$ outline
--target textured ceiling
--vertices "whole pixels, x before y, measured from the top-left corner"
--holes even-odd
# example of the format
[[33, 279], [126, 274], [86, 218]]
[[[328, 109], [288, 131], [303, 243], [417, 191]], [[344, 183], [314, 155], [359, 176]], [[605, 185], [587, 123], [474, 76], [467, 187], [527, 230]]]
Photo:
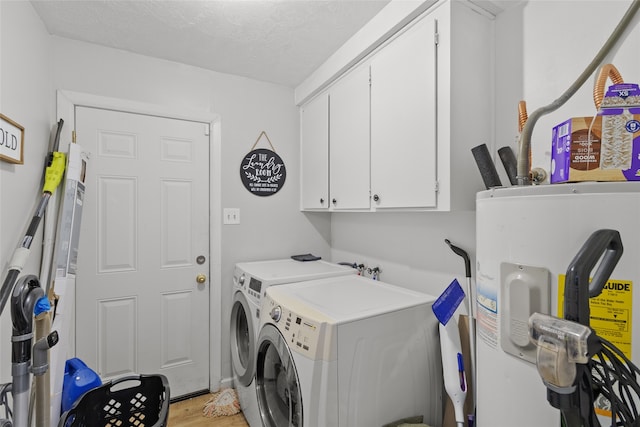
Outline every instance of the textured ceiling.
[[149, 56], [175, 61], [212, 70], [295, 87], [307, 77], [347, 40], [387, 4], [390, 0], [264, 0], [260, 1], [242, 0], [175, 1], [157, 0], [91, 0], [87, 1], [51, 0], [31, 0], [33, 5], [50, 34], [111, 47]]

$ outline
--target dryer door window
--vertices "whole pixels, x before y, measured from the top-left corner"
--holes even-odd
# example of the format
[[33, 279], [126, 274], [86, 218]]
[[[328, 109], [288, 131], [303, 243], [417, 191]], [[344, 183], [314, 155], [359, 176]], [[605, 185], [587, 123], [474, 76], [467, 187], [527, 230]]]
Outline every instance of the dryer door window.
[[246, 298], [242, 292], [236, 292], [231, 313], [231, 327], [230, 331], [231, 341], [232, 362], [234, 374], [243, 386], [248, 386], [253, 379], [254, 375], [255, 351], [255, 332], [250, 306]]
[[290, 349], [279, 331], [272, 325], [268, 324], [263, 327], [258, 340], [256, 371], [256, 389], [261, 418], [265, 427], [302, 427], [303, 419], [302, 405], [298, 375]]

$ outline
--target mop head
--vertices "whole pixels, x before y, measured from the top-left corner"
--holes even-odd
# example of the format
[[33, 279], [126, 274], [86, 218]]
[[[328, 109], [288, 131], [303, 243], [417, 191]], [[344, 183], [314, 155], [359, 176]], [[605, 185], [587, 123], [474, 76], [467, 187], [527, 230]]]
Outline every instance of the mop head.
[[227, 388], [212, 394], [210, 398], [204, 406], [203, 411], [203, 415], [207, 417], [212, 417], [229, 416], [237, 414], [240, 412], [240, 405], [235, 389]]

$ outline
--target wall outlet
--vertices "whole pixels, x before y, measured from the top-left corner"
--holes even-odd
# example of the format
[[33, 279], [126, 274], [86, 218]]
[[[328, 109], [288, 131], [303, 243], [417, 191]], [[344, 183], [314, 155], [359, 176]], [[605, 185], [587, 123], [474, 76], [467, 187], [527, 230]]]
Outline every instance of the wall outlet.
[[238, 208], [224, 208], [223, 211], [223, 224], [240, 224], [240, 209]]

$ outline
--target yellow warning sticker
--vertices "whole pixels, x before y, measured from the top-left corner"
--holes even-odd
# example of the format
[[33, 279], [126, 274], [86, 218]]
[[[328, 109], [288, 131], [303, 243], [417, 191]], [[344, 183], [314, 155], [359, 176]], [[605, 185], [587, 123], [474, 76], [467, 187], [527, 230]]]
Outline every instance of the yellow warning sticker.
[[[600, 336], [613, 344], [631, 359], [632, 323], [632, 281], [612, 280], [606, 283], [600, 295], [589, 300], [590, 306], [590, 327]], [[563, 317], [565, 275], [561, 274], [558, 278], [558, 317]]]

